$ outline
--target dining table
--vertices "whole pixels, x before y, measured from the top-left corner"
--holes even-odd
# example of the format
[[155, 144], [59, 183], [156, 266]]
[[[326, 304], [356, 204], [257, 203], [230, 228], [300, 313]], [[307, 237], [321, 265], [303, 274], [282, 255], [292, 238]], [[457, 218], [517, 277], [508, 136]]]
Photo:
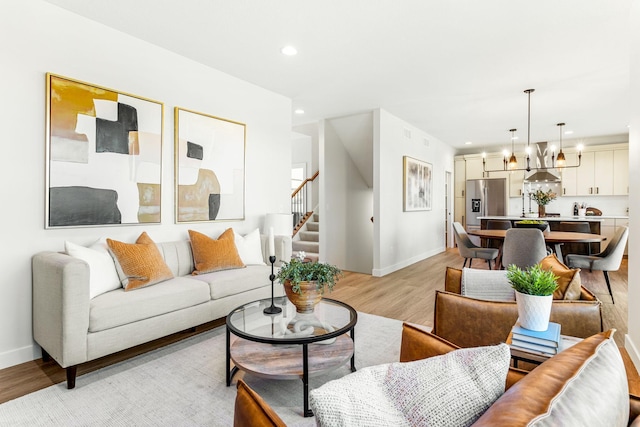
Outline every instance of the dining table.
[[[552, 247], [559, 261], [564, 263], [561, 247], [562, 243], [599, 243], [606, 240], [606, 236], [598, 234], [560, 231], [547, 231], [542, 233], [548, 246]], [[466, 234], [486, 239], [504, 240], [507, 230], [488, 229], [482, 229], [478, 230], [468, 230]]]

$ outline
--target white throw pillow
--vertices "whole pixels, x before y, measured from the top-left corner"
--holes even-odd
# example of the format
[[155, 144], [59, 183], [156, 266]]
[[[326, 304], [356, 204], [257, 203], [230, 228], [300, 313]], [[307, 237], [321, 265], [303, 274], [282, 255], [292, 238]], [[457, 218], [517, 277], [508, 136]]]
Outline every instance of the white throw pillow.
[[105, 239], [96, 242], [88, 248], [65, 240], [65, 249], [68, 255], [83, 260], [89, 264], [89, 275], [90, 299], [109, 291], [117, 289], [122, 287], [116, 269], [112, 256], [109, 254]]
[[261, 247], [261, 238], [259, 229], [256, 229], [243, 237], [236, 233], [234, 233], [235, 239], [235, 243], [239, 256], [245, 265], [265, 265]]
[[386, 364], [363, 369], [340, 379], [329, 382], [310, 392], [310, 403], [315, 415], [318, 426], [414, 426], [418, 425], [441, 426], [459, 426], [472, 424], [504, 393], [506, 378], [510, 362], [510, 351], [506, 343], [495, 346], [481, 347], [455, 350], [447, 354], [413, 362]]

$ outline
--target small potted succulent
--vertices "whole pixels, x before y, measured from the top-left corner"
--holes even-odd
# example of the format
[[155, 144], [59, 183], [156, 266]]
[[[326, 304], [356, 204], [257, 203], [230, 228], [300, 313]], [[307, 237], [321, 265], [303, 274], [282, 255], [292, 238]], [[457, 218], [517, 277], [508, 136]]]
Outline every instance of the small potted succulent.
[[543, 270], [539, 263], [524, 270], [512, 264], [508, 266], [506, 277], [516, 293], [516, 300], [520, 324], [524, 328], [536, 331], [547, 331], [553, 299], [553, 294], [558, 286], [557, 281], [558, 277], [554, 275], [551, 270]]
[[300, 313], [308, 313], [313, 312], [314, 307], [320, 300], [326, 289], [332, 291], [336, 283], [343, 274], [339, 268], [330, 264], [317, 262], [312, 262], [306, 258], [305, 252], [300, 252], [297, 257], [283, 264], [276, 276], [283, 285], [288, 298], [296, 307], [296, 311]]

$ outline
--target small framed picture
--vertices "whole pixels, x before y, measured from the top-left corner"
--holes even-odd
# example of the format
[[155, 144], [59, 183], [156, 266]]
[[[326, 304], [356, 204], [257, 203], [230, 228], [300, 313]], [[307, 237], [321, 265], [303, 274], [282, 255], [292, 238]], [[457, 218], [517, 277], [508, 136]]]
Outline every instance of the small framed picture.
[[403, 201], [404, 205], [403, 210], [407, 212], [412, 211], [432, 210], [432, 173], [433, 169], [432, 164], [406, 156], [403, 159], [404, 193]]

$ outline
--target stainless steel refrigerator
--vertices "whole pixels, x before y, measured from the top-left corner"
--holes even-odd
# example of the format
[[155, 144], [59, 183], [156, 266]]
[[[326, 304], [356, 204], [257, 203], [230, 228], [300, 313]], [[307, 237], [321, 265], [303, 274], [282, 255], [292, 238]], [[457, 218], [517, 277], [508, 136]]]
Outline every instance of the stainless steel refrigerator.
[[466, 181], [466, 204], [465, 227], [468, 229], [480, 229], [480, 221], [479, 217], [486, 216], [506, 216], [508, 199], [506, 178], [492, 178], [490, 179], [475, 179]]

